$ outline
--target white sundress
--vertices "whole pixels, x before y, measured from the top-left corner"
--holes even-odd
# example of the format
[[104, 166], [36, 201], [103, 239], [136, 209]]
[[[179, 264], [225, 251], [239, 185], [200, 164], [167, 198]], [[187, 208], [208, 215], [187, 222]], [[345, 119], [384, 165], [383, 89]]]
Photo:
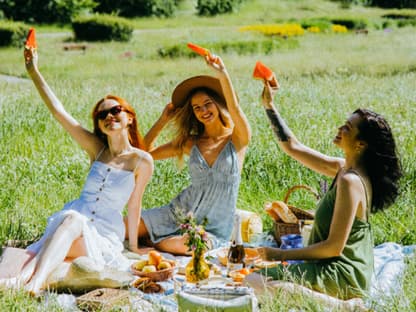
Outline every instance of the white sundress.
[[26, 248], [31, 252], [38, 253], [44, 244], [46, 239], [55, 232], [57, 227], [61, 224], [66, 216], [70, 214], [77, 214], [81, 216], [82, 224], [82, 233], [86, 248], [87, 256], [94, 260], [97, 266], [102, 267], [105, 265], [119, 269], [128, 269], [129, 261], [122, 254], [125, 235], [125, 227], [123, 220], [122, 212], [127, 203], [134, 188], [135, 181], [133, 172], [115, 168], [104, 163], [96, 160], [92, 164], [83, 189], [79, 198], [66, 204], [62, 210], [54, 214], [48, 218], [48, 223], [45, 232], [39, 241], [36, 242]]

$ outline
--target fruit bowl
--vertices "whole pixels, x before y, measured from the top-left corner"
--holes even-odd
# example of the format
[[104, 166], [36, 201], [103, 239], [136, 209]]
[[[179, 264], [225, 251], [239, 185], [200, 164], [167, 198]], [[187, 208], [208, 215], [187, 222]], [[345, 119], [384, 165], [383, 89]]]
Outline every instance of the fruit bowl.
[[169, 268], [158, 270], [152, 271], [150, 272], [136, 269], [135, 267], [135, 263], [132, 264], [130, 268], [132, 274], [141, 277], [147, 277], [151, 279], [151, 281], [157, 282], [159, 281], [163, 281], [173, 277], [173, 274], [176, 267], [176, 262], [172, 260], [163, 259], [171, 265], [171, 267]]

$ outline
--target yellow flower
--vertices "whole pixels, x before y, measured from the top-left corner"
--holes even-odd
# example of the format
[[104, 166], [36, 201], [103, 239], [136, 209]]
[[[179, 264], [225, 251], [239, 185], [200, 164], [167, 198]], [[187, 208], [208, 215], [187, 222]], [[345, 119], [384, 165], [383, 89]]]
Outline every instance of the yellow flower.
[[348, 30], [345, 26], [336, 24], [333, 24], [332, 27], [332, 31], [335, 33], [346, 33]]
[[307, 31], [313, 33], [320, 33], [321, 31], [319, 27], [315, 26], [311, 26], [307, 28]]
[[272, 36], [276, 35], [286, 37], [297, 36], [302, 35], [304, 34], [304, 30], [301, 25], [297, 24], [265, 24], [261, 25], [253, 25], [245, 26], [240, 28], [240, 31], [256, 31], [268, 36]]

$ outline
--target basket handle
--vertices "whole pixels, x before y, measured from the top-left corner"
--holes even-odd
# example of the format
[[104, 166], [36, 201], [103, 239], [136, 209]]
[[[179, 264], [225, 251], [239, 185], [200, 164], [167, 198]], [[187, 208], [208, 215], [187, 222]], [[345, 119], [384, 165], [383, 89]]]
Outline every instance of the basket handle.
[[306, 185], [296, 185], [292, 187], [287, 191], [287, 192], [284, 199], [284, 203], [286, 203], [287, 205], [291, 193], [296, 190], [300, 189], [304, 189], [312, 193], [318, 201], [320, 199], [320, 195], [312, 188]]

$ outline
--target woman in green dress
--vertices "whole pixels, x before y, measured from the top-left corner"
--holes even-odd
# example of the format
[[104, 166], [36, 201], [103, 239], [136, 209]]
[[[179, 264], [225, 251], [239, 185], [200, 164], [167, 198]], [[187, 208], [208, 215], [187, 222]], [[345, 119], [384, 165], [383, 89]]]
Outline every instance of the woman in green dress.
[[297, 289], [305, 288], [296, 285], [300, 284], [315, 291], [341, 299], [362, 298], [369, 292], [373, 269], [373, 243], [370, 225], [368, 221], [369, 213], [379, 211], [393, 203], [398, 194], [398, 182], [402, 174], [394, 139], [387, 121], [380, 115], [365, 109], [357, 109], [338, 130], [339, 131], [332, 142], [344, 152], [344, 158], [327, 156], [302, 144], [291, 132], [273, 104], [274, 89], [266, 81], [262, 95], [263, 104], [281, 149], [287, 154], [309, 168], [319, 173], [333, 178], [332, 185], [318, 205], [315, 216], [315, 221], [307, 247], [296, 249], [284, 249], [265, 247], [258, 248], [261, 257], [266, 260], [306, 260], [302, 263], [280, 266], [249, 275], [245, 281], [259, 292], [266, 290], [266, 276], [274, 280], [296, 282], [294, 283], [274, 283], [274, 287]]

